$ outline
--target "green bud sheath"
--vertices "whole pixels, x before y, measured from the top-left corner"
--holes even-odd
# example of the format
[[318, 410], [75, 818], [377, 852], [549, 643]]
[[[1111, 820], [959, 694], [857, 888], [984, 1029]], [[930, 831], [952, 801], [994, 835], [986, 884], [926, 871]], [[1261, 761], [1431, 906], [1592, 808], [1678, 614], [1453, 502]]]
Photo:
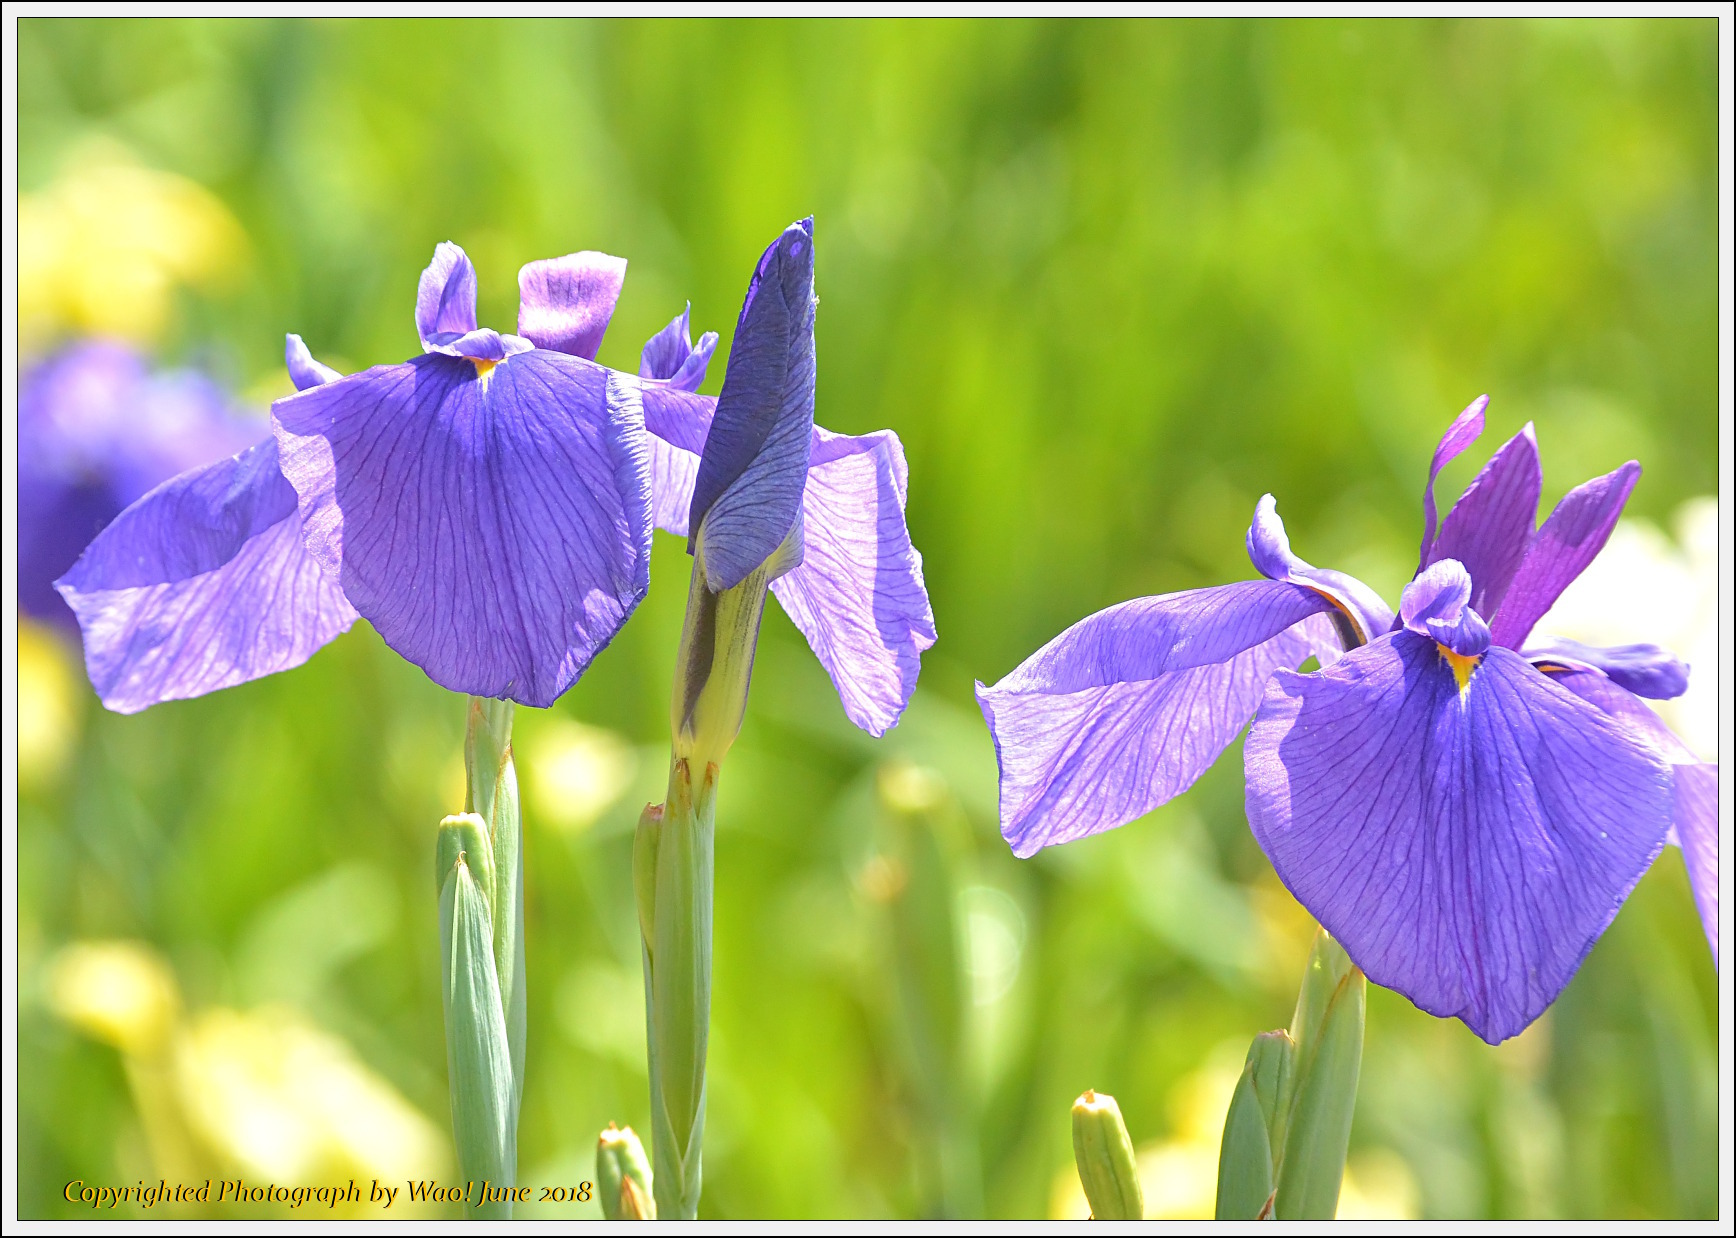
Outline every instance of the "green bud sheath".
[[1138, 1220], [1144, 1217], [1143, 1197], [1133, 1147], [1115, 1098], [1088, 1090], [1074, 1102], [1072, 1112], [1074, 1149], [1079, 1176], [1095, 1220]]
[[1323, 930], [1315, 954], [1334, 952], [1346, 966], [1329, 966], [1324, 972], [1339, 974], [1338, 982], [1322, 1011], [1319, 1026], [1309, 1042], [1297, 1045], [1299, 1066], [1277, 1188], [1276, 1216], [1288, 1220], [1334, 1219], [1341, 1186], [1358, 1085], [1363, 1042], [1367, 981]]
[[[438, 834], [439, 910], [443, 973], [442, 989], [454, 1139], [461, 1177], [479, 1183], [512, 1184], [516, 1170], [516, 1124], [515, 1079], [495, 961], [492, 907], [494, 867], [482, 818], [472, 813], [445, 818]], [[473, 1205], [473, 1216], [509, 1218], [509, 1203]]]
[[605, 1218], [611, 1220], [656, 1220], [657, 1214], [652, 1185], [652, 1171], [641, 1142], [631, 1127], [617, 1128], [613, 1122], [600, 1134], [596, 1162], [596, 1171], [598, 1198]]
[[520, 804], [511, 744], [514, 704], [509, 701], [470, 697], [465, 754], [467, 781], [467, 808], [486, 822], [493, 860], [492, 898], [495, 959], [513, 1065], [513, 1121], [515, 1129], [522, 1095], [525, 1042], [526, 1002], [523, 927], [523, 870]]
[[1285, 1031], [1261, 1033], [1252, 1044], [1226, 1118], [1220, 1153], [1216, 1215], [1217, 1219], [1256, 1219], [1269, 1216], [1273, 1201], [1274, 1169], [1280, 1147], [1273, 1133], [1280, 1119], [1279, 1100], [1289, 1083], [1294, 1054], [1293, 1042]]

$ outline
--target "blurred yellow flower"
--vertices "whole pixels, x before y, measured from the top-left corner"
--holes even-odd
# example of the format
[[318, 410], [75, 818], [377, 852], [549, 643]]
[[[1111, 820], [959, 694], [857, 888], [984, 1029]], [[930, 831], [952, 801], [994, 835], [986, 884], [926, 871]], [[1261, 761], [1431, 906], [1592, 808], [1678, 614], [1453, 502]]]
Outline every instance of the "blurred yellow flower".
[[20, 614], [18, 638], [18, 772], [21, 785], [28, 788], [52, 781], [63, 767], [77, 736], [85, 693], [72, 654], [54, 632]]
[[530, 774], [531, 817], [569, 834], [588, 828], [621, 797], [632, 782], [638, 766], [633, 748], [617, 733], [563, 718], [547, 717], [533, 731], [527, 727], [523, 746], [525, 757], [518, 767]]
[[148, 945], [130, 941], [79, 942], [64, 948], [49, 967], [48, 999], [51, 1010], [82, 1032], [135, 1056], [151, 1056], [165, 1045], [180, 1019], [180, 1000], [177, 984], [166, 963]]
[[168, 323], [173, 293], [180, 284], [206, 289], [220, 286], [241, 261], [246, 248], [243, 231], [225, 205], [203, 187], [180, 176], [139, 166], [121, 148], [107, 144], [89, 147], [71, 160], [59, 178], [42, 190], [19, 198], [19, 318], [22, 350], [28, 354], [64, 332], [83, 332], [150, 342], [159, 337]]

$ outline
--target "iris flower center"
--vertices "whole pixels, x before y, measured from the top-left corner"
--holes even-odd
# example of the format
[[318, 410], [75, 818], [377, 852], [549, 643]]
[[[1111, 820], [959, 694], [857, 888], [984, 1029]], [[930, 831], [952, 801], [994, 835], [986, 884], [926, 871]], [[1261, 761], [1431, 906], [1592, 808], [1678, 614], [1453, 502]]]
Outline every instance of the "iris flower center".
[[1440, 654], [1447, 662], [1453, 671], [1461, 696], [1466, 692], [1471, 675], [1480, 662], [1480, 655], [1462, 655], [1437, 642], [1437, 648]]

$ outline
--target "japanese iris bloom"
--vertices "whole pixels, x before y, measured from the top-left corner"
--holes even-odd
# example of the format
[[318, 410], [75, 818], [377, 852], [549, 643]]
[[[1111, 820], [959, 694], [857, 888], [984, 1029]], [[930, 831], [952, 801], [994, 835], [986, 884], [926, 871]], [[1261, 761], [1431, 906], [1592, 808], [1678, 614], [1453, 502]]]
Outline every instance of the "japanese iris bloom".
[[[1639, 698], [1671, 698], [1686, 689], [1687, 667], [1654, 645], [1599, 649], [1533, 636], [1532, 628], [1603, 546], [1641, 472], [1634, 461], [1570, 491], [1537, 529], [1541, 468], [1529, 424], [1493, 456], [1442, 521], [1432, 494], [1438, 472], [1482, 433], [1486, 396], [1465, 409], [1439, 441], [1424, 494], [1424, 534], [1418, 570], [1394, 613], [1363, 583], [1294, 556], [1270, 495], [1260, 501], [1246, 546], [1263, 579], [1130, 601], [1085, 618], [977, 697], [998, 749], [1001, 831], [1019, 856], [1126, 823], [1187, 789], [1252, 718], [1244, 753], [1247, 819], [1281, 879], [1368, 975], [1436, 1015], [1459, 1018], [1491, 1044], [1520, 1032], [1554, 1000], [1667, 841], [1679, 841], [1716, 960], [1716, 766], [1700, 764]], [[1312, 655], [1321, 669], [1295, 671]]]
[[152, 371], [140, 354], [119, 341], [84, 340], [69, 345], [27, 370], [20, 383], [18, 439], [19, 525], [19, 603], [35, 618], [74, 626], [74, 617], [52, 586], [97, 534], [124, 509], [155, 486], [178, 473], [246, 446], [259, 434], [216, 383], [196, 370]]
[[646, 428], [650, 433], [656, 526], [689, 539], [711, 593], [723, 593], [783, 548], [769, 587], [829, 674], [846, 714], [856, 725], [878, 737], [895, 724], [915, 688], [921, 652], [934, 644], [935, 629], [918, 554], [906, 527], [907, 469], [900, 440], [888, 429], [857, 437], [834, 433], [814, 424], [815, 381], [812, 219], [790, 225], [759, 260], [739, 317], [722, 394], [716, 398], [695, 395], [716, 337], [708, 333], [694, 350], [685, 312], [645, 346], [641, 367]]
[[275, 402], [272, 437], [234, 456], [182, 473], [144, 496], [106, 528], [57, 586], [82, 624], [89, 678], [108, 707], [124, 713], [201, 694], [298, 665], [363, 615], [389, 645], [451, 690], [545, 707], [576, 680], [647, 590], [651, 523], [649, 453], [636, 380], [592, 361], [625, 274], [625, 260], [588, 252], [529, 264], [520, 271], [519, 335], [477, 329], [475, 272], [463, 251], [447, 242], [420, 278], [415, 317], [424, 355], [345, 377], [315, 361], [297, 336], [288, 337], [287, 363], [299, 393]]

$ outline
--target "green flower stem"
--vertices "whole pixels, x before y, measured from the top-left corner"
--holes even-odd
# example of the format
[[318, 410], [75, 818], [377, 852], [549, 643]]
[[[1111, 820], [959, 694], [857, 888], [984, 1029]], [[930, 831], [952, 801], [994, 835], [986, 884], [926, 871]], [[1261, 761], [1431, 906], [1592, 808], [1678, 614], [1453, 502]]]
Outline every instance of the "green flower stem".
[[647, 807], [637, 829], [634, 851], [634, 884], [640, 919], [647, 1000], [648, 1070], [651, 1094], [654, 1201], [659, 1218], [695, 1219], [700, 1195], [711, 980], [715, 800], [721, 763], [740, 728], [772, 563], [764, 564], [733, 588], [714, 594], [705, 585], [703, 537], [694, 565], [675, 678], [672, 708], [672, 753], [666, 803]]
[[478, 1217], [509, 1218], [510, 1201], [480, 1202], [483, 1186], [492, 1194], [516, 1183], [516, 1128], [522, 1099], [525, 1023], [522, 861], [519, 803], [510, 743], [512, 704], [472, 697], [469, 704], [465, 760], [468, 785], [465, 812], [443, 819], [437, 838], [435, 878], [439, 899], [445, 1021], [453, 1128], [461, 1179], [477, 1184], [468, 1211]]

